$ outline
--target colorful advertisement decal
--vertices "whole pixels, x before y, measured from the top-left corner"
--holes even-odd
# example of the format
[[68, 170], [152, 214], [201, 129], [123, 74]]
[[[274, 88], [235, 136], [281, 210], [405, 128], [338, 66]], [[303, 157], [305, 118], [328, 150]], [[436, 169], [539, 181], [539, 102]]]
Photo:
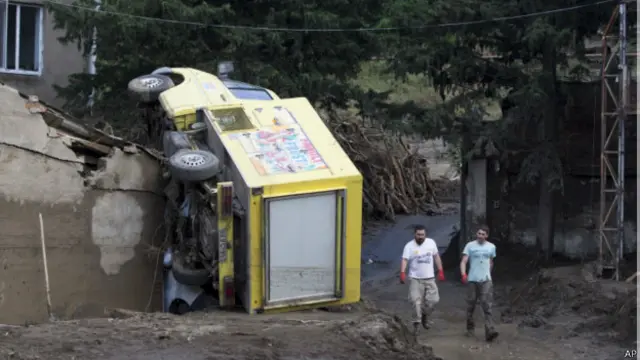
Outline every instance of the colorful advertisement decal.
[[240, 142], [257, 171], [262, 175], [274, 175], [286, 173], [295, 173], [328, 168], [326, 164], [317, 150], [301, 129], [296, 125], [284, 127], [281, 125], [268, 129], [234, 135], [232, 139]]

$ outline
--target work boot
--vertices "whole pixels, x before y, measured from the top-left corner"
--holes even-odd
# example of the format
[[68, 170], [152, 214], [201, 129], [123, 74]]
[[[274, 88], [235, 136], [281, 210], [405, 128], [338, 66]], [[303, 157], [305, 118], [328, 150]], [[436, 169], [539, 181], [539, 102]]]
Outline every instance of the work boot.
[[485, 336], [487, 342], [491, 342], [495, 340], [498, 336], [500, 334], [496, 331], [492, 329], [491, 330], [487, 330]]
[[428, 318], [426, 314], [422, 314], [421, 319], [421, 323], [424, 329], [430, 329], [431, 325], [431, 324], [428, 320]]

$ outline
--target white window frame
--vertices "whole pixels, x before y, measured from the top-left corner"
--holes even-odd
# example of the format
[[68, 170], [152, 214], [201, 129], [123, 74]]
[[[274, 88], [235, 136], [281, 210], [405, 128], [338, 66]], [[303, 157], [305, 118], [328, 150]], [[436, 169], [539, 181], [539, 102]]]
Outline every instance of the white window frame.
[[[0, 0], [0, 7], [4, 7], [4, 18], [2, 22], [2, 28], [0, 28], [0, 38], [1, 36], [0, 46], [4, 46], [1, 52], [2, 56], [0, 59], [0, 73], [23, 75], [40, 76], [43, 70], [44, 39], [43, 28], [44, 9], [42, 5], [4, 0]], [[15, 51], [15, 66], [19, 68], [20, 50], [20, 12], [22, 7], [29, 7], [38, 9], [36, 24], [36, 34], [37, 38], [34, 41], [36, 48], [34, 53], [36, 57], [35, 62], [39, 66], [37, 71], [14, 69], [7, 69], [7, 58], [8, 43], [7, 39], [8, 33], [8, 27], [9, 5], [16, 6], [16, 20], [15, 24], [16, 28]]]

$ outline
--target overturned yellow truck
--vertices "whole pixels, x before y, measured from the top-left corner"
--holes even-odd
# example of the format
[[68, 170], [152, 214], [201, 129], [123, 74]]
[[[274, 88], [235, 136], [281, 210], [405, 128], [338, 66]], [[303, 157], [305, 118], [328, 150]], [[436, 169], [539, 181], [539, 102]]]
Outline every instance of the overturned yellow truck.
[[229, 79], [231, 64], [222, 64], [217, 76], [190, 68], [162, 68], [132, 80], [128, 87], [140, 100], [149, 131], [162, 140], [160, 146], [168, 160], [169, 184], [167, 188], [167, 233], [170, 244], [165, 255], [164, 310], [176, 313], [183, 313], [214, 304], [224, 308], [240, 306], [250, 313], [286, 311], [353, 303], [360, 300], [361, 231], [363, 178], [306, 98], [281, 99], [271, 90]]

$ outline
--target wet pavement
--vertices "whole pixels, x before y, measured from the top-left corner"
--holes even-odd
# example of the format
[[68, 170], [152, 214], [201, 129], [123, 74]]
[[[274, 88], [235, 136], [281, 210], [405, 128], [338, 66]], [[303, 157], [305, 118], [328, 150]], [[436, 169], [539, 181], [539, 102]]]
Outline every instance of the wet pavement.
[[434, 239], [442, 255], [446, 251], [453, 236], [459, 227], [460, 215], [443, 215], [435, 216], [416, 215], [412, 216], [398, 216], [396, 222], [382, 229], [371, 238], [364, 241], [362, 246], [362, 275], [363, 281], [371, 281], [382, 280], [394, 275], [400, 268], [401, 256], [405, 244], [413, 238], [413, 228], [417, 225], [424, 225], [427, 229], [427, 237]]

